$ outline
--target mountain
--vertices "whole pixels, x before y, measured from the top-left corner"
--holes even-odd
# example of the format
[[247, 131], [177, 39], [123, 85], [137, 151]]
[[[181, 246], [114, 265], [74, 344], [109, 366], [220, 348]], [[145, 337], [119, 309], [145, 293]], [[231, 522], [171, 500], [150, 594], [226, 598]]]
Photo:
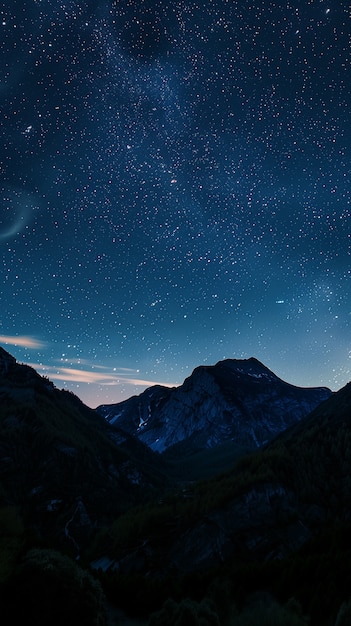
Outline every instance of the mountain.
[[[113, 407], [104, 407], [98, 412], [88, 408], [72, 393], [58, 390], [52, 382], [27, 365], [17, 363], [14, 357], [0, 347], [0, 505], [16, 507], [27, 524], [40, 535], [55, 537], [58, 544], [70, 546], [78, 551], [86, 544], [99, 526], [117, 517], [132, 506], [156, 497], [169, 487], [172, 468], [169, 458], [154, 451], [169, 449], [179, 451], [175, 444], [188, 447], [188, 456], [202, 448], [206, 451], [216, 450], [221, 463], [205, 463], [211, 476], [219, 469], [233, 464], [233, 450], [258, 446], [306, 415], [308, 411], [331, 393], [328, 389], [298, 389], [282, 381], [255, 359], [244, 361], [225, 361], [212, 367], [199, 367], [178, 389], [150, 388], [140, 396]], [[223, 451], [223, 442], [230, 442], [229, 462]], [[188, 473], [186, 479], [195, 477]]]
[[255, 358], [245, 360], [223, 360], [212, 366], [201, 366], [196, 368], [180, 387], [170, 389], [160, 386], [151, 387], [140, 395], [115, 405], [102, 405], [96, 409], [108, 422], [135, 436], [153, 450], [162, 453], [166, 451], [183, 456], [229, 443], [239, 451], [256, 449], [293, 424], [303, 418], [333, 393], [325, 387], [309, 388], [300, 388], [283, 381]]
[[[350, 569], [346, 564], [351, 556], [350, 528], [351, 520], [351, 383], [321, 404], [304, 420], [294, 425], [258, 451], [241, 458], [229, 472], [208, 481], [190, 485], [152, 508], [145, 508], [141, 517], [140, 511], [130, 511], [109, 530], [109, 545], [115, 547], [104, 555], [110, 568], [130, 576], [132, 571], [145, 572], [150, 579], [196, 576], [194, 580], [208, 580], [212, 571], [231, 573], [243, 593], [244, 586], [257, 584], [267, 589], [270, 583], [280, 590], [284, 584], [291, 594], [291, 585], [302, 585], [301, 596], [306, 598], [306, 588], [313, 587], [311, 594], [316, 593], [321, 607], [323, 594], [331, 596], [340, 604], [343, 594], [349, 594]], [[101, 551], [106, 549], [107, 543], [101, 545]]]
[[164, 469], [161, 459], [139, 441], [111, 426], [93, 410], [88, 408], [72, 393], [56, 389], [52, 383], [29, 366], [17, 363], [15, 359], [0, 347], [0, 507], [12, 507], [18, 510], [27, 527], [32, 527], [39, 536], [55, 537], [55, 543], [78, 551], [89, 539], [97, 527], [106, 520], [118, 515], [132, 504], [146, 499], [165, 486]]
[[[300, 389], [285, 383], [258, 361], [225, 361], [211, 367], [198, 367], [179, 389], [154, 388], [111, 409], [112, 424], [69, 392], [59, 391], [50, 381], [0, 348], [0, 601], [5, 624], [25, 620], [30, 624], [84, 624], [96, 626], [125, 622], [117, 616], [115, 622], [105, 600], [152, 625], [179, 623], [234, 624], [271, 623], [300, 626], [307, 623], [302, 614], [310, 616], [310, 626], [342, 626], [337, 614], [348, 615], [351, 575], [351, 383], [334, 394], [325, 388]], [[240, 439], [252, 452], [233, 459], [228, 470], [218, 475], [218, 466], [211, 466], [208, 479], [194, 482], [186, 471], [180, 482], [168, 478], [175, 456], [186, 466], [186, 450], [193, 459], [201, 454], [221, 456]], [[240, 614], [253, 599], [256, 604], [269, 593], [281, 604], [279, 621], [272, 614], [268, 620]], [[162, 454], [155, 452], [138, 434], [150, 433], [150, 440], [160, 435]], [[177, 419], [183, 439], [176, 438]], [[306, 415], [313, 402], [316, 408]]]
[[[264, 623], [339, 626], [350, 623], [351, 538], [351, 383], [321, 404], [305, 419], [297, 423], [259, 450], [238, 460], [230, 471], [211, 480], [188, 486], [152, 508], [128, 512], [110, 529], [109, 542], [99, 545], [111, 572], [118, 572], [122, 580], [137, 576], [139, 593], [144, 599], [144, 606], [149, 606], [153, 586], [157, 582], [159, 596], [206, 598], [216, 603], [219, 616], [226, 605], [229, 614], [253, 601], [264, 603], [267, 592], [283, 603], [294, 597], [300, 617], [304, 611], [310, 618], [302, 621], [273, 617], [230, 621], [224, 616], [220, 624], [243, 624]], [[174, 592], [174, 580], [178, 586], [184, 581], [182, 590]], [[165, 602], [163, 613], [171, 606]], [[117, 540], [122, 534], [123, 542]]]

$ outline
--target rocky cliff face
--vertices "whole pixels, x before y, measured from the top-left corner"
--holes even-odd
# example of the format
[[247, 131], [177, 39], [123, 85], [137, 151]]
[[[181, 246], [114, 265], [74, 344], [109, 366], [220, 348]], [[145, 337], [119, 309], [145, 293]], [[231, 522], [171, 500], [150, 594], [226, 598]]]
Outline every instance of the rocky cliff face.
[[163, 452], [176, 444], [187, 441], [194, 450], [214, 447], [226, 441], [232, 441], [249, 449], [258, 447], [265, 443], [294, 423], [302, 419], [331, 394], [328, 388], [298, 388], [283, 381], [256, 359], [252, 358], [247, 360], [225, 360], [213, 366], [203, 366], [196, 368], [192, 374], [180, 387], [172, 389], [156, 386], [149, 389], [139, 396], [116, 405], [107, 405], [98, 407], [97, 411], [111, 423], [136, 436], [153, 450]]

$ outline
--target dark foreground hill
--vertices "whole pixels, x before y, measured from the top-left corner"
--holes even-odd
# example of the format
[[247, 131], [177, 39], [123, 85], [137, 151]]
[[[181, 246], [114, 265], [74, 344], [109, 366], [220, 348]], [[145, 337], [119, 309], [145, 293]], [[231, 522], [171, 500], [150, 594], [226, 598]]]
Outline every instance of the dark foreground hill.
[[[259, 451], [240, 458], [233, 469], [211, 480], [184, 487], [179, 494], [150, 512], [151, 528], [148, 527], [147, 515], [144, 508], [145, 526], [139, 537], [143, 549], [138, 556], [139, 568], [144, 550], [145, 566], [160, 575], [166, 575], [173, 571], [187, 573], [218, 565], [228, 559], [244, 558], [281, 559], [307, 542], [319, 528], [338, 520], [348, 522], [351, 518], [351, 383], [320, 405], [307, 419], [293, 426]], [[126, 531], [132, 535], [132, 544], [137, 544], [132, 520], [134, 513], [130, 511], [115, 526], [115, 534], [123, 537], [115, 554], [123, 554], [123, 561], [118, 564], [119, 571], [132, 568], [136, 554], [133, 550], [132, 560], [126, 558]], [[163, 535], [162, 556], [158, 561], [158, 538]], [[160, 516], [158, 528], [155, 521], [159, 512]], [[151, 557], [155, 543], [155, 555]]]
[[106, 421], [95, 412], [87, 407], [74, 394], [56, 389], [49, 380], [41, 376], [31, 367], [19, 363], [0, 347], [0, 505], [15, 507], [28, 526], [32, 527], [39, 536], [55, 538], [56, 545], [69, 545], [78, 551], [100, 524], [114, 517], [134, 503], [142, 501], [164, 485], [164, 470], [160, 459], [145, 446], [125, 433], [112, 429]]
[[[321, 404], [306, 420], [294, 425], [261, 450], [240, 459], [232, 470], [212, 480], [195, 484], [153, 506], [129, 511], [108, 529], [108, 537], [101, 535], [95, 547], [95, 566], [106, 568], [121, 581], [133, 575], [140, 581], [143, 573], [146, 593], [151, 593], [150, 580], [159, 581], [160, 589], [165, 586], [165, 595], [172, 593], [174, 580], [189, 581], [194, 587], [195, 597], [201, 586], [211, 585], [214, 578], [229, 586], [237, 601], [253, 591], [269, 591], [287, 600], [290, 595], [295, 595], [310, 615], [312, 624], [333, 624], [339, 603], [351, 596], [351, 383]], [[338, 625], [351, 623], [340, 619]]]

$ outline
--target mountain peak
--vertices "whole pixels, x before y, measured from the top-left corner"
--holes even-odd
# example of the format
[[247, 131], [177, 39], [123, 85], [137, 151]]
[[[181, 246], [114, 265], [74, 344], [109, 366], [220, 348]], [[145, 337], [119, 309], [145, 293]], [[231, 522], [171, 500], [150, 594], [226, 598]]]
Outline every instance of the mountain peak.
[[231, 370], [244, 374], [251, 375], [255, 375], [264, 374], [279, 380], [279, 379], [271, 370], [255, 357], [251, 357], [247, 359], [225, 359], [217, 363], [214, 367], [225, 367]]
[[195, 376], [196, 377], [202, 373], [210, 374], [215, 377], [229, 375], [227, 374], [235, 375], [239, 377], [247, 376], [256, 377], [260, 377], [264, 376], [271, 379], [280, 380], [273, 372], [255, 357], [251, 357], [247, 359], [224, 359], [219, 361], [213, 365], [201, 365], [196, 367], [193, 371], [191, 375], [187, 378], [185, 382]]

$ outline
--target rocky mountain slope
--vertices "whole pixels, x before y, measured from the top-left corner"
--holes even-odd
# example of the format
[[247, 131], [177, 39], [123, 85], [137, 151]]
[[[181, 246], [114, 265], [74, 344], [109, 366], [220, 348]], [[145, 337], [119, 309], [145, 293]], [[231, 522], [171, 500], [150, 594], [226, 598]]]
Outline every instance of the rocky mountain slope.
[[104, 416], [110, 423], [135, 436], [155, 451], [163, 452], [180, 443], [187, 452], [213, 448], [228, 441], [246, 451], [257, 448], [271, 439], [294, 423], [302, 419], [324, 400], [331, 396], [331, 391], [326, 388], [299, 388], [283, 381], [256, 359], [252, 358], [247, 360], [225, 360], [213, 366], [201, 366], [195, 369], [180, 387], [171, 389], [160, 386], [151, 387], [140, 395], [115, 405], [105, 405], [97, 408], [98, 413]]

